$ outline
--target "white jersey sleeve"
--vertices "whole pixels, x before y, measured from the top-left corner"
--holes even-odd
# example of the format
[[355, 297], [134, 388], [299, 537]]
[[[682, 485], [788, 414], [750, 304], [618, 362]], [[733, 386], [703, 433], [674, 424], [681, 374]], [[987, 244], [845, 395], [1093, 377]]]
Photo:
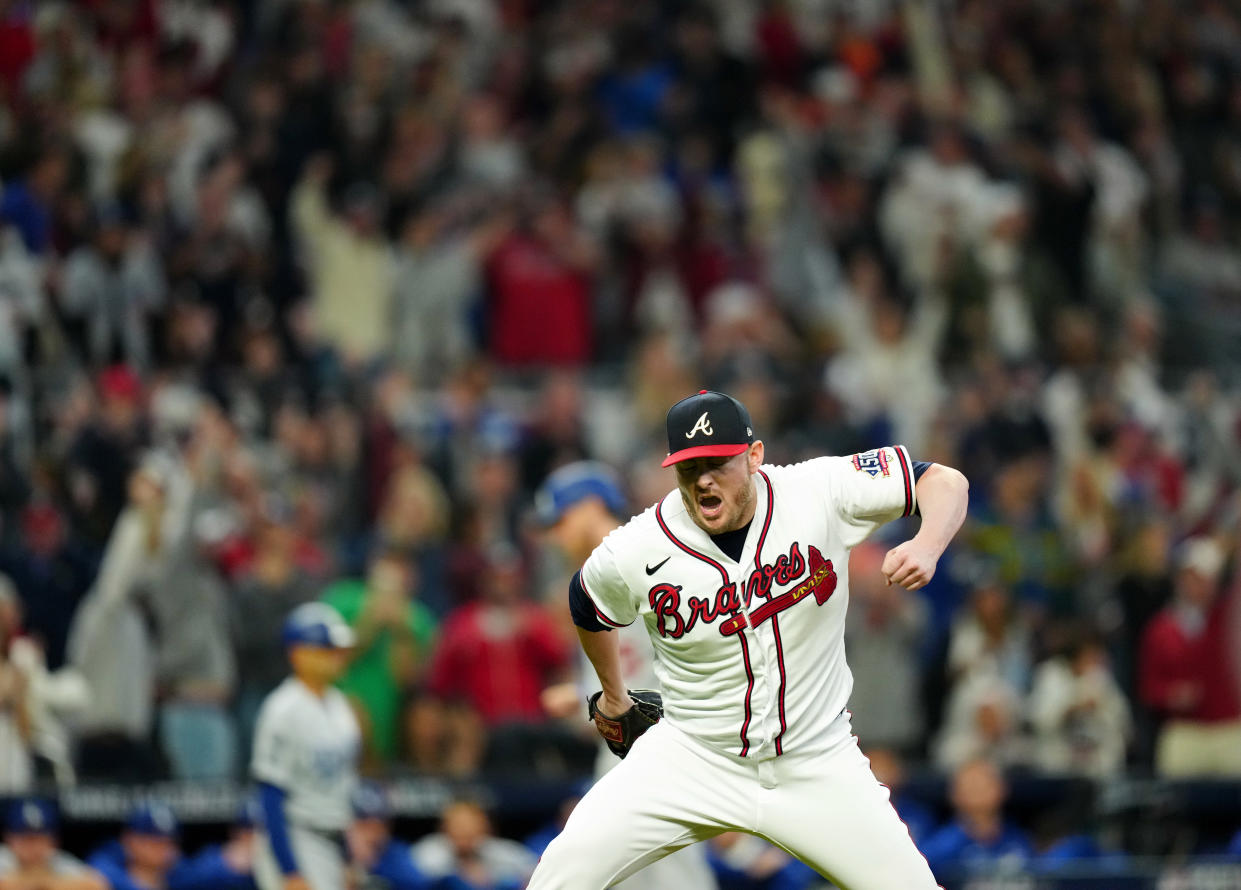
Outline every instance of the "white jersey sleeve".
[[256, 723], [251, 771], [256, 780], [288, 790], [296, 780], [294, 773], [294, 760], [291, 754], [297, 750], [296, 734], [297, 728], [290, 720], [287, 706], [281, 707], [283, 702], [269, 698], [260, 711]]
[[580, 574], [583, 588], [589, 597], [600, 620], [610, 627], [620, 627], [632, 624], [639, 614], [639, 605], [630, 586], [626, 581], [619, 566], [616, 548], [617, 537], [615, 531], [601, 542], [584, 564]]
[[828, 506], [838, 520], [843, 543], [849, 548], [855, 547], [882, 525], [894, 519], [911, 515], [917, 507], [913, 463], [904, 447], [898, 445], [879, 448], [845, 457], [824, 457], [807, 462], [806, 466], [823, 479]]

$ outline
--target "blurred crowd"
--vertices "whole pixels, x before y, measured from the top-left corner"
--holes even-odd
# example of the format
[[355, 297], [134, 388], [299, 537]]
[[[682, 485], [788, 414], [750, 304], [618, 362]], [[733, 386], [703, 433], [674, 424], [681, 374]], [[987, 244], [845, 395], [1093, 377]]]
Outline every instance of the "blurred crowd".
[[569, 572], [530, 520], [531, 493], [551, 469], [575, 458], [603, 458], [624, 473], [636, 512], [673, 485], [658, 463], [666, 407], [701, 386], [729, 391], [747, 404], [774, 463], [903, 442], [915, 458], [957, 466], [971, 479], [971, 518], [929, 588], [912, 595], [880, 583], [883, 540], [855, 551], [848, 645], [857, 682], [851, 707], [863, 746], [897, 760], [954, 772], [986, 758], [1004, 767], [1105, 778], [1124, 772], [1241, 775], [1241, 402], [1241, 15], [1226, 2], [990, 2], [375, 0], [0, 0], [0, 791], [24, 791], [36, 782], [244, 776], [256, 706], [285, 673], [278, 626], [292, 606], [321, 596], [354, 624], [361, 642], [342, 684], [363, 719], [367, 769], [458, 776], [511, 769], [552, 774], [587, 768], [594, 754], [583, 721], [547, 718], [539, 693], [578, 670], [564, 596]]

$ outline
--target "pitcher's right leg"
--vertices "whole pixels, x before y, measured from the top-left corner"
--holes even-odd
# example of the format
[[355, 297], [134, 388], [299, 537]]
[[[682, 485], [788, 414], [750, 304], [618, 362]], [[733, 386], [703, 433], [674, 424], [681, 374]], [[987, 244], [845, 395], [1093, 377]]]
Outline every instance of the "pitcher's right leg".
[[662, 721], [641, 737], [621, 764], [601, 778], [576, 806], [561, 834], [546, 848], [527, 890], [603, 890], [672, 852], [735, 827], [746, 815], [739, 809], [753, 798], [752, 791], [738, 786], [744, 779], [712, 765], [675, 739], [676, 731]]

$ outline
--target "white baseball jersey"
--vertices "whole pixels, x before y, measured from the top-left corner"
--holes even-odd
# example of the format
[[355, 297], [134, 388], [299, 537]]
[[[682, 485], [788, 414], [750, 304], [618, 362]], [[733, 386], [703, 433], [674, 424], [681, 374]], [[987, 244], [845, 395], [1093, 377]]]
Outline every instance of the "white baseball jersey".
[[356, 719], [343, 694], [330, 687], [321, 699], [295, 677], [290, 677], [274, 690], [262, 704], [256, 723], [252, 773], [256, 780], [277, 786], [285, 791], [285, 812], [290, 825], [328, 832], [342, 832], [352, 820], [351, 796], [357, 783], [357, 763], [360, 746], [360, 732]]
[[790, 466], [763, 466], [756, 477], [757, 504], [739, 562], [728, 558], [690, 517], [677, 490], [608, 536], [587, 560], [580, 577], [601, 621], [616, 628], [643, 619], [653, 644], [668, 722], [686, 734], [724, 753], [759, 760], [789, 752], [810, 753], [829, 742], [826, 730], [846, 707], [853, 683], [843, 650], [850, 550], [886, 521], [912, 514], [916, 504], [912, 461], [904, 448], [897, 445], [847, 457], [825, 457]]

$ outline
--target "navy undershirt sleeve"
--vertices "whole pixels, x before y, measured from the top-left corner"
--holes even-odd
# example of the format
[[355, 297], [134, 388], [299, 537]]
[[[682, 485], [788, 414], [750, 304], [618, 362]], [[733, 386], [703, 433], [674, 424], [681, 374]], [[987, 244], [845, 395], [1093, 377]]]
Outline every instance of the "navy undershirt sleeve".
[[259, 798], [264, 817], [264, 826], [269, 839], [271, 849], [283, 875], [295, 874], [299, 871], [292, 851], [284, 809], [285, 791], [277, 786], [262, 781], [259, 785]]
[[[915, 484], [928, 469], [932, 466], [932, 462], [918, 461], [915, 460], [911, 462], [913, 466], [912, 472]], [[914, 511], [914, 515], [921, 516], [920, 510], [920, 506], [916, 505]]]
[[611, 629], [598, 618], [593, 604], [582, 583], [580, 570], [573, 575], [569, 585], [569, 602], [571, 615], [575, 625], [584, 630], [591, 632], [610, 631]]

